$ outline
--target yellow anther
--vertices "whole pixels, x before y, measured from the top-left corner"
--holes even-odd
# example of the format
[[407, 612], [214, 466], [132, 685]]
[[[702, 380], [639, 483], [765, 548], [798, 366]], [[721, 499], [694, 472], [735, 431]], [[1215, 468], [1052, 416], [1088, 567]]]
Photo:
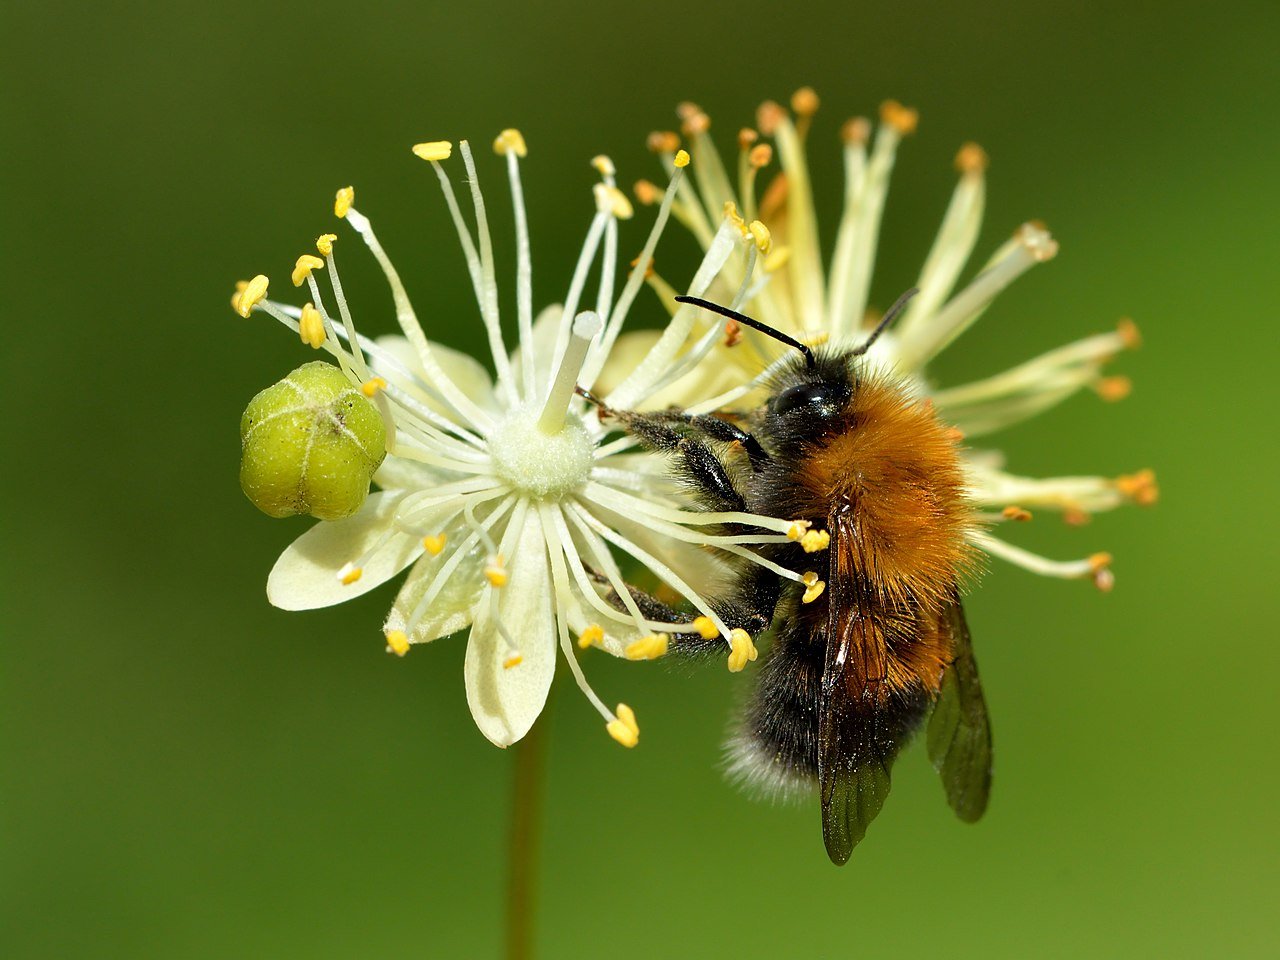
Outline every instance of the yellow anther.
[[299, 321], [299, 333], [301, 341], [315, 349], [321, 348], [327, 337], [322, 317], [318, 310], [309, 301], [302, 309]]
[[742, 341], [742, 329], [741, 324], [732, 318], [726, 321], [724, 328], [725, 338], [723, 343], [726, 348], [731, 348], [736, 346]]
[[1133, 320], [1129, 318], [1122, 318], [1117, 325], [1117, 331], [1125, 347], [1129, 349], [1136, 349], [1141, 346], [1142, 339], [1139, 328]]
[[658, 659], [668, 653], [669, 643], [669, 635], [665, 633], [655, 633], [630, 643], [624, 650], [624, 654], [627, 659], [634, 661]]
[[899, 134], [904, 136], [913, 133], [917, 128], [919, 116], [918, 111], [913, 108], [908, 108], [895, 100], [885, 100], [880, 107], [880, 119], [886, 124], [896, 129]]
[[816, 571], [808, 571], [801, 575], [801, 581], [807, 586], [812, 586], [818, 582], [819, 576]]
[[504, 156], [511, 153], [520, 158], [527, 157], [527, 147], [524, 139], [519, 130], [512, 128], [503, 130], [495, 140], [493, 145], [496, 153]]
[[521, 664], [523, 660], [522, 654], [517, 653], [510, 656], [503, 662], [503, 668], [509, 670]]
[[733, 629], [730, 635], [731, 652], [728, 657], [728, 668], [730, 672], [741, 672], [745, 667], [746, 663], [757, 660], [758, 652], [750, 636], [744, 629]]
[[1092, 574], [1092, 579], [1096, 588], [1103, 592], [1109, 592], [1113, 589], [1115, 582], [1114, 574], [1110, 569], [1112, 558], [1111, 554], [1103, 552], [1090, 556], [1088, 561]]
[[758, 144], [751, 149], [748, 155], [748, 162], [750, 166], [758, 169], [767, 166], [772, 162], [773, 156], [773, 147], [769, 144], [766, 143], [762, 144]]
[[759, 140], [759, 134], [755, 129], [748, 127], [744, 127], [739, 130], [738, 137], [738, 144], [741, 151], [747, 151]]
[[731, 200], [725, 202], [722, 209], [724, 218], [728, 220], [737, 228], [744, 238], [751, 236], [750, 232], [745, 221], [739, 213], [735, 202]]
[[1092, 518], [1090, 514], [1081, 508], [1075, 507], [1069, 507], [1063, 510], [1062, 516], [1063, 522], [1070, 526], [1083, 526], [1089, 523]]
[[680, 141], [679, 135], [671, 131], [654, 131], [648, 135], [647, 142], [648, 149], [652, 152], [661, 154], [666, 153], [673, 153], [679, 149]]
[[483, 572], [486, 579], [493, 588], [502, 588], [507, 584], [508, 578], [507, 573], [503, 564], [503, 558], [499, 555], [490, 558]]
[[1091, 570], [1095, 573], [1109, 567], [1113, 561], [1112, 555], [1107, 552], [1100, 552], [1092, 555], [1088, 558], [1088, 563]]
[[354, 187], [348, 186], [338, 190], [335, 195], [334, 210], [335, 217], [343, 218], [351, 208], [354, 201]]
[[358, 581], [361, 577], [363, 572], [362, 568], [348, 562], [337, 574], [339, 581], [344, 585], [350, 585]]
[[439, 161], [447, 159], [451, 156], [453, 144], [449, 141], [429, 141], [416, 144], [412, 146], [412, 152], [421, 159], [428, 161]]
[[1159, 498], [1159, 490], [1154, 472], [1148, 468], [1135, 473], [1118, 477], [1114, 482], [1117, 489], [1125, 496], [1140, 505], [1148, 506], [1157, 502]]
[[433, 556], [438, 556], [443, 550], [447, 542], [447, 535], [444, 533], [433, 535], [427, 535], [422, 538], [422, 545], [425, 551]]
[[791, 98], [791, 107], [796, 114], [803, 117], [813, 115], [817, 111], [820, 102], [818, 96], [812, 87], [805, 86], [795, 91]]
[[606, 155], [601, 154], [592, 158], [591, 165], [603, 176], [608, 177], [612, 177], [616, 175], [616, 168], [611, 158]]
[[625, 220], [632, 218], [634, 211], [632, 205], [623, 192], [617, 188], [603, 183], [597, 183], [594, 188], [597, 208], [598, 212], [607, 212], [617, 219]]
[[871, 128], [870, 121], [864, 117], [855, 117], [845, 121], [841, 129], [841, 137], [844, 143], [852, 145], [866, 144], [870, 136]]
[[955, 168], [962, 173], [982, 173], [989, 164], [989, 158], [985, 151], [977, 143], [969, 142], [963, 145], [958, 152], [955, 159]]
[[826, 582], [816, 578], [812, 583], [808, 584], [802, 598], [802, 602], [806, 604], [815, 601], [825, 590]]
[[626, 704], [619, 704], [616, 711], [616, 718], [609, 721], [606, 726], [607, 731], [613, 739], [625, 747], [632, 748], [638, 743], [639, 729], [634, 712]]
[[660, 201], [664, 192], [649, 180], [640, 180], [635, 183], [633, 187], [633, 191], [638, 201], [647, 206], [652, 205]]
[[396, 630], [386, 633], [387, 651], [397, 656], [402, 657], [410, 650], [410, 644], [407, 636], [404, 631]]
[[682, 132], [687, 136], [694, 136], [706, 133], [709, 129], [711, 124], [709, 116], [698, 108], [684, 116], [682, 124]]
[[290, 276], [295, 287], [300, 287], [310, 275], [312, 270], [324, 268], [324, 261], [318, 257], [310, 254], [304, 254], [297, 259], [295, 267]]
[[601, 626], [594, 624], [588, 626], [580, 633], [577, 641], [580, 649], [586, 649], [599, 644], [603, 641], [604, 636], [604, 632]]
[[387, 389], [388, 385], [386, 380], [380, 376], [375, 376], [362, 384], [360, 388], [362, 394], [366, 397], [371, 399], [378, 393]]
[[804, 534], [800, 541], [802, 547], [806, 553], [812, 553], [827, 549], [830, 542], [830, 536], [827, 530], [810, 530]]
[[761, 220], [754, 220], [747, 226], [750, 232], [760, 253], [766, 255], [770, 253], [772, 249], [772, 237], [769, 229]]
[[1002, 511], [1002, 515], [1005, 519], [1017, 522], [1027, 522], [1032, 520], [1033, 516], [1031, 512], [1017, 505], [1008, 505]]
[[692, 621], [692, 625], [703, 639], [712, 639], [719, 635], [718, 629], [710, 617], [704, 616], [699, 616]]
[[687, 151], [681, 149], [676, 152], [673, 162], [675, 167], [680, 168], [686, 167], [690, 162], [690, 157]]
[[757, 110], [757, 127], [764, 136], [772, 136], [778, 126], [786, 117], [786, 111], [775, 101], [770, 100], [762, 103]]
[[783, 268], [789, 261], [791, 254], [791, 250], [790, 246], [780, 245], [774, 247], [773, 251], [766, 257], [763, 265], [764, 269], [767, 273], [773, 273]]
[[1111, 402], [1117, 402], [1129, 396], [1132, 391], [1132, 380], [1126, 376], [1119, 375], [1100, 378], [1093, 383], [1093, 388], [1104, 401]]
[[238, 312], [240, 295], [248, 285], [248, 281], [244, 280], [238, 280], [235, 285], [235, 291], [230, 298], [230, 302], [233, 309]]
[[269, 282], [268, 277], [264, 275], [257, 275], [241, 288], [237, 283], [237, 293], [233, 298], [233, 307], [243, 318], [248, 318], [253, 307], [264, 299], [267, 293]]
[[804, 520], [794, 520], [786, 533], [788, 539], [795, 541], [799, 541], [812, 526], [811, 522]]
[[332, 247], [337, 238], [335, 234], [323, 234], [317, 238], [316, 243], [317, 250], [324, 256], [328, 256], [332, 254]]

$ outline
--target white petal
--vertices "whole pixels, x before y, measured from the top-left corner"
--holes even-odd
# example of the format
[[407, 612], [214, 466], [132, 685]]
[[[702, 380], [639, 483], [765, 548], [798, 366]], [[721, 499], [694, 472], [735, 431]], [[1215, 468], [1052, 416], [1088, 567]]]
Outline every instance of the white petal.
[[[469, 355], [432, 341], [431, 349], [440, 367], [466, 397], [484, 409], [494, 409], [492, 380], [486, 368], [478, 361]], [[376, 344], [422, 381], [429, 382], [416, 351], [404, 336], [388, 335], [377, 338]], [[424, 399], [432, 409], [452, 418], [453, 414], [451, 408], [435, 399], [422, 395], [419, 399]], [[372, 364], [374, 371], [392, 378], [375, 360]]]
[[442, 473], [418, 462], [388, 454], [372, 479], [382, 489], [392, 489], [409, 492], [421, 490], [429, 490], [447, 481]]
[[374, 492], [356, 514], [344, 520], [318, 523], [292, 543], [278, 559], [268, 578], [267, 595], [272, 604], [285, 610], [303, 610], [330, 606], [359, 596], [375, 588], [407, 567], [423, 550], [417, 536], [397, 531], [364, 565], [360, 579], [349, 585], [342, 584], [336, 575], [345, 564], [356, 561], [390, 529], [403, 493]]
[[[486, 584], [482, 575], [484, 560], [483, 551], [473, 550], [452, 572], [409, 638], [410, 643], [424, 643], [459, 631], [472, 623], [473, 610]], [[410, 616], [450, 554], [446, 553], [439, 556], [424, 555], [417, 562], [397, 596], [385, 623], [385, 631], [404, 630]]]
[[530, 509], [525, 515], [517, 545], [508, 561], [509, 582], [498, 594], [498, 609], [502, 622], [518, 646], [523, 662], [509, 669], [503, 668], [511, 653], [492, 618], [489, 591], [485, 591], [478, 606], [465, 657], [466, 696], [477, 726], [490, 741], [503, 748], [523, 738], [544, 706], [555, 669], [556, 641], [548, 560], [538, 512]]

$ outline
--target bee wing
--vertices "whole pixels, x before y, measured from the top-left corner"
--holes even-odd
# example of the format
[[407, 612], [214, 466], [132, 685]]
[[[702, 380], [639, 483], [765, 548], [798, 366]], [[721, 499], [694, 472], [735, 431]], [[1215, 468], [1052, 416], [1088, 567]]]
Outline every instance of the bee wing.
[[989, 796], [992, 773], [992, 740], [987, 711], [972, 650], [971, 639], [960, 602], [957, 596], [942, 613], [942, 629], [951, 633], [955, 658], [944, 673], [940, 693], [928, 724], [926, 740], [928, 755], [940, 775], [948, 802], [959, 818], [967, 822], [976, 822], [985, 811]]
[[828, 528], [831, 535], [827, 643], [819, 703], [818, 765], [824, 840], [831, 861], [843, 865], [881, 808], [890, 788], [889, 768], [897, 747], [889, 731], [881, 729], [882, 712], [879, 708], [879, 686], [886, 680], [887, 652], [874, 624], [874, 608], [867, 599], [857, 551], [858, 540], [851, 516], [832, 514]]

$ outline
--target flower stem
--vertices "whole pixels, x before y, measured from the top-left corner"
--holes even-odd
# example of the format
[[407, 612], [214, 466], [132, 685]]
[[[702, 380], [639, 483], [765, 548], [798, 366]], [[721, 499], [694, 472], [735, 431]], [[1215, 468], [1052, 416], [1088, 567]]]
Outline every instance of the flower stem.
[[515, 769], [513, 779], [506, 924], [506, 957], [510, 960], [529, 960], [533, 957], [534, 923], [536, 911], [536, 880], [540, 847], [540, 828], [546, 751], [546, 730], [549, 720], [545, 712], [515, 747]]

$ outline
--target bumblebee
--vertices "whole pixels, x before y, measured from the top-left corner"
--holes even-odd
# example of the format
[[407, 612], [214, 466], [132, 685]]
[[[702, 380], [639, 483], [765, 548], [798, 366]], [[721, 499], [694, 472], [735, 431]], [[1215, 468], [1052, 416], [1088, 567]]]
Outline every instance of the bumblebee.
[[[693, 488], [706, 509], [804, 519], [815, 534], [830, 536], [825, 552], [805, 553], [814, 544], [793, 542], [757, 547], [763, 556], [786, 569], [818, 572], [802, 585], [757, 566], [739, 572], [733, 589], [714, 604], [726, 623], [754, 635], [773, 627], [773, 637], [729, 748], [733, 772], [759, 785], [784, 789], [817, 782], [825, 847], [833, 863], [844, 864], [886, 801], [894, 758], [927, 718], [927, 752], [940, 775], [949, 804], [963, 821], [976, 821], [986, 809], [991, 781], [992, 747], [988, 717], [960, 598], [960, 584], [974, 560], [965, 540], [975, 521], [965, 494], [956, 433], [938, 420], [930, 402], [913, 397], [901, 382], [869, 368], [862, 356], [915, 292], [909, 290], [856, 348], [817, 351], [733, 310], [697, 298], [678, 298], [768, 334], [798, 350], [777, 368], [764, 408], [744, 414], [690, 415], [675, 410], [653, 413], [600, 410], [649, 447], [670, 454], [678, 475]], [[717, 644], [694, 636], [673, 637], [672, 652], [696, 654]], [[669, 620], [675, 614], [637, 591], [633, 595]]]

